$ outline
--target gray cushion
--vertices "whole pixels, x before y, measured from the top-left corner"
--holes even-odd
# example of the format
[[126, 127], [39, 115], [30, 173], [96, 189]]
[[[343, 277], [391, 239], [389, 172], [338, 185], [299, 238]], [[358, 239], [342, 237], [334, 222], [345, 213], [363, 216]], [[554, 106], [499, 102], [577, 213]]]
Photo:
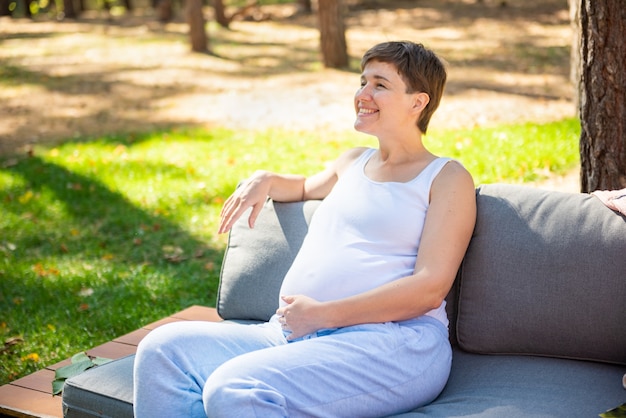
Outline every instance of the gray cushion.
[[529, 354], [593, 360], [626, 364], [626, 223], [626, 219], [607, 208], [595, 196], [545, 191], [523, 186], [501, 185], [480, 186], [477, 194], [478, 216], [473, 238], [461, 268], [457, 325], [457, 336], [460, 347], [471, 352], [507, 354]]
[[412, 417], [447, 418], [459, 417], [468, 418], [474, 417], [487, 418], [529, 418], [596, 417], [601, 413], [622, 404], [626, 399], [626, 393], [621, 385], [621, 377], [626, 371], [624, 367], [600, 363], [527, 356], [495, 356], [472, 354], [454, 350], [451, 376], [443, 392], [432, 404], [418, 409], [413, 412], [396, 416], [406, 418]]
[[217, 303], [218, 312], [223, 319], [235, 319], [268, 320], [278, 307], [279, 292], [284, 276], [291, 265], [306, 234], [311, 217], [320, 202], [314, 201], [287, 203], [280, 203], [268, 200], [256, 221], [254, 230], [248, 227], [249, 210], [236, 222], [231, 231], [222, 266]]
[[133, 374], [134, 354], [88, 370], [67, 380], [64, 387], [63, 396], [63, 412], [65, 418], [89, 418], [96, 417], [133, 418]]

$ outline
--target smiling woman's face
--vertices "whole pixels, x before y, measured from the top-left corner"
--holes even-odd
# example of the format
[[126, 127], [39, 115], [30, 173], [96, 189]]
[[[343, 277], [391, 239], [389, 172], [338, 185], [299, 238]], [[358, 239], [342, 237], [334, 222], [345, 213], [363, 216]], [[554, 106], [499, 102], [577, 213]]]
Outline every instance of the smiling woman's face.
[[354, 103], [356, 114], [356, 119], [354, 126], [357, 131], [378, 136], [391, 131], [409, 126], [415, 127], [417, 115], [415, 106], [418, 93], [407, 93], [407, 86], [394, 65], [389, 63], [377, 61], [370, 61], [365, 67], [361, 76], [361, 85], [354, 96]]

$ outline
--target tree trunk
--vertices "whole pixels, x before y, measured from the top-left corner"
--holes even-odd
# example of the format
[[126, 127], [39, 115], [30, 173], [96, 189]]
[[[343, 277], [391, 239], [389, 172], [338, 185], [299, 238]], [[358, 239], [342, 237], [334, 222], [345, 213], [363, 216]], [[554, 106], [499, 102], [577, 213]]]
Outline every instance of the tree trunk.
[[206, 22], [202, 10], [202, 0], [186, 0], [186, 14], [189, 27], [189, 32], [192, 52], [208, 52], [208, 42], [205, 27]]
[[0, 0], [0, 16], [11, 16], [10, 5], [10, 1], [8, 0]]
[[580, 146], [581, 164], [581, 192], [600, 190], [620, 189], [626, 187], [626, 9], [621, 1], [607, 0], [581, 0], [580, 21], [582, 34], [581, 41], [581, 87], [580, 108], [581, 130]]
[[26, 18], [32, 18], [31, 3], [31, 1], [29, 0], [25, 0], [24, 3], [25, 8], [24, 13]]
[[570, 81], [575, 88], [574, 95], [574, 108], [577, 116], [579, 116], [580, 106], [580, 89], [581, 85], [580, 81], [581, 55], [581, 47], [580, 8], [580, 0], [569, 0], [570, 20], [570, 25], [572, 33], [572, 45], [570, 53]]
[[303, 14], [308, 14], [312, 13], [312, 1], [310, 0], [297, 0], [298, 10], [300, 12], [305, 13]]
[[158, 21], [164, 23], [171, 21], [173, 17], [173, 9], [172, 0], [155, 0], [154, 5]]
[[345, 33], [345, 24], [343, 18], [343, 13], [341, 0], [319, 0], [318, 5], [319, 22], [321, 50], [324, 66], [331, 68], [347, 68], [349, 63]]
[[216, 22], [221, 26], [228, 29], [230, 23], [230, 19], [226, 17], [225, 11], [225, 7], [223, 1], [224, 0], [213, 0], [213, 4]]
[[73, 19], [77, 17], [77, 14], [75, 9], [73, 0], [63, 0], [63, 7], [64, 5], [63, 13], [63, 17], [66, 18]]

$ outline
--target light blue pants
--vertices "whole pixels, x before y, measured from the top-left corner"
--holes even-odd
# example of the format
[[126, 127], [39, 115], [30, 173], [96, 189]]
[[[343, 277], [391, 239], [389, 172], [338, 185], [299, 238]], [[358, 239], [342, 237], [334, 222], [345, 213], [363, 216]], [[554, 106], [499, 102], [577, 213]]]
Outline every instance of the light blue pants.
[[134, 371], [134, 405], [136, 418], [177, 417], [263, 417], [379, 417], [407, 411], [430, 402], [437, 397], [448, 379], [451, 363], [451, 352], [446, 327], [430, 316], [400, 323], [370, 324], [341, 328], [321, 336], [314, 334], [288, 343], [275, 317], [265, 324], [250, 325], [202, 322], [175, 322], [155, 329], [139, 344]]

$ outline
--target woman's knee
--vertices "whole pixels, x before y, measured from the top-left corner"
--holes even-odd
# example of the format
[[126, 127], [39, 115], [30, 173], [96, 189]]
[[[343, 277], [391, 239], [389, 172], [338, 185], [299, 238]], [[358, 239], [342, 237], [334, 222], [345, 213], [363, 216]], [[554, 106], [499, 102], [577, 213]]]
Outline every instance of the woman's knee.
[[138, 345], [137, 350], [138, 355], [153, 354], [151, 353], [162, 352], [163, 348], [171, 344], [171, 342], [179, 339], [179, 335], [174, 323], [166, 324], [153, 330], [142, 339]]
[[286, 398], [268, 381], [267, 376], [261, 377], [255, 375], [254, 370], [237, 367], [238, 360], [236, 359], [218, 367], [205, 383], [203, 390], [203, 402], [207, 416], [213, 418], [239, 416], [247, 416], [252, 417], [257, 416], [267, 417], [286, 416]]

